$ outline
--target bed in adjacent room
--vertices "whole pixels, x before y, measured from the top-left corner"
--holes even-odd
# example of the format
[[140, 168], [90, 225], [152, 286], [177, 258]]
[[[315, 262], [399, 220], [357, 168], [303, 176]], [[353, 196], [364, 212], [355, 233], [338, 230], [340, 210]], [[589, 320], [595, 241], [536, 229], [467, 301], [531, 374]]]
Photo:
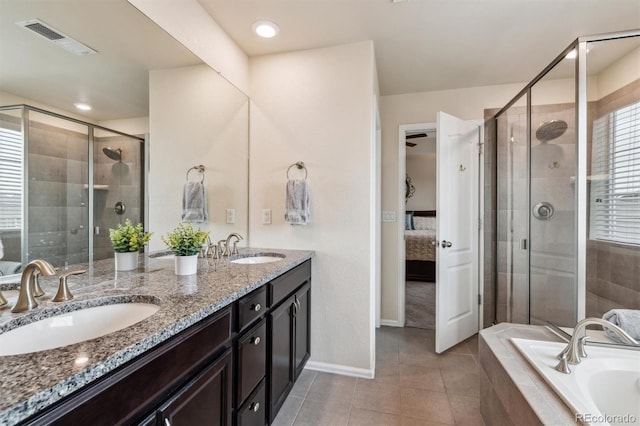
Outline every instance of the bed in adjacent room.
[[405, 252], [406, 266], [405, 273], [407, 281], [416, 281], [435, 282], [435, 273], [436, 251], [435, 241], [436, 241], [436, 210], [429, 210], [427, 211], [407, 211], [405, 225]]

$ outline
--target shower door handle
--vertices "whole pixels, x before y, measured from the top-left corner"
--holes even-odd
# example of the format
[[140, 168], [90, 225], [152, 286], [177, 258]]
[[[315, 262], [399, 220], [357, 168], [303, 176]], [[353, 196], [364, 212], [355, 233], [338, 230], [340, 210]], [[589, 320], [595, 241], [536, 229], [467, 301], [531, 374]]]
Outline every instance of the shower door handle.
[[441, 244], [443, 248], [447, 248], [452, 247], [452, 243], [450, 241], [442, 240]]

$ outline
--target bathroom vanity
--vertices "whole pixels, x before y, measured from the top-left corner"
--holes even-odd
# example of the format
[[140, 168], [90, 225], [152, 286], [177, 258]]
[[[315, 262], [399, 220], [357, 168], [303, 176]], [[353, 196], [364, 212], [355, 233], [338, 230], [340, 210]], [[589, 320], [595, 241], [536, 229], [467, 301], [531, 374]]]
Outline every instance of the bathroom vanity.
[[[277, 262], [261, 264], [235, 264], [228, 261], [203, 260], [198, 275], [183, 277], [173, 276], [172, 259], [146, 259], [139, 270], [96, 283], [109, 274], [107, 265], [99, 265], [76, 291], [76, 298], [66, 305], [87, 303], [98, 298], [108, 303], [113, 294], [152, 295], [161, 307], [156, 314], [128, 328], [88, 341], [47, 351], [0, 358], [0, 374], [4, 375], [0, 395], [0, 424], [142, 424], [146, 425], [217, 424], [257, 425], [271, 423], [310, 356], [311, 251], [269, 250], [285, 256]], [[0, 312], [0, 333], [11, 316], [4, 307]], [[63, 305], [43, 301], [42, 310], [60, 309]], [[242, 250], [240, 256], [256, 255], [260, 251]], [[45, 281], [45, 290], [50, 294], [50, 288]]]

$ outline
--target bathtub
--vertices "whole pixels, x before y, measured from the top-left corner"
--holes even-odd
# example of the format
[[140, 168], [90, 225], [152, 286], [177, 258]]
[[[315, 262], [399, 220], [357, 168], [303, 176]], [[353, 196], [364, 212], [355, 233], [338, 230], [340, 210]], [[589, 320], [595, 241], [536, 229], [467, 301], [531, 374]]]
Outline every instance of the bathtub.
[[566, 343], [551, 342], [512, 338], [511, 341], [527, 360], [572, 410], [576, 421], [590, 425], [640, 425], [640, 351], [586, 346], [587, 358], [583, 359], [580, 364], [570, 366], [572, 372], [568, 375], [555, 370], [558, 360], [557, 355], [566, 347]]

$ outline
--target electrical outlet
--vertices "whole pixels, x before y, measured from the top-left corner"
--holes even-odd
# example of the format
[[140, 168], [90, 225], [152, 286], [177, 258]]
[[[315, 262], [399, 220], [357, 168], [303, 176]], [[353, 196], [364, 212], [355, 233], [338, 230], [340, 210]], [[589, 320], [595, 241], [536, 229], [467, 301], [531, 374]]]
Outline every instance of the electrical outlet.
[[226, 223], [229, 224], [234, 224], [235, 222], [235, 209], [226, 209]]
[[271, 209], [263, 209], [262, 214], [263, 212], [263, 219], [262, 221], [263, 225], [267, 225], [271, 224], [272, 219], [271, 218]]

